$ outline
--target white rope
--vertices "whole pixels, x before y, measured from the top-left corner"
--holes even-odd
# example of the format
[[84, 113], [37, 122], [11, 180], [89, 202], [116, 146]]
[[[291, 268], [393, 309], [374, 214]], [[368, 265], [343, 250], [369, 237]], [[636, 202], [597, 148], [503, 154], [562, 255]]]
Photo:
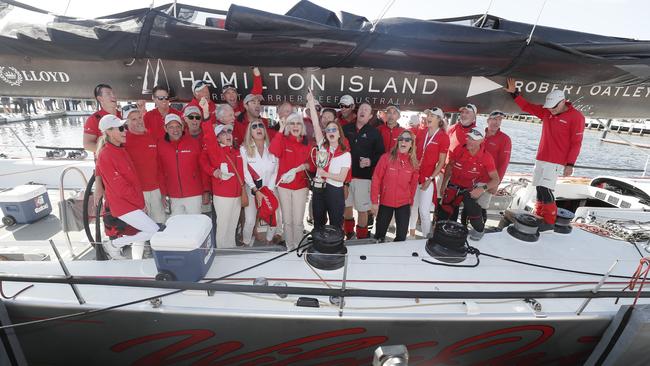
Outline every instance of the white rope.
[[490, 10], [493, 3], [493, 0], [490, 0], [490, 2], [484, 14], [479, 21], [481, 22], [479, 26], [481, 29], [485, 23], [487, 19], [487, 14], [488, 16], [489, 10]]
[[63, 13], [63, 17], [64, 16], [66, 15], [70, 5], [71, 1], [72, 0], [68, 0], [66, 7]]
[[528, 38], [526, 42], [527, 46], [529, 44], [532, 38], [533, 33], [538, 23], [544, 8], [547, 0], [544, 0], [544, 1], [540, 10], [538, 14], [537, 18], [535, 22]]
[[382, 9], [378, 17], [373, 23], [370, 32], [374, 32], [375, 28], [379, 21], [381, 21], [385, 15], [395, 2], [397, 0], [389, 0]]

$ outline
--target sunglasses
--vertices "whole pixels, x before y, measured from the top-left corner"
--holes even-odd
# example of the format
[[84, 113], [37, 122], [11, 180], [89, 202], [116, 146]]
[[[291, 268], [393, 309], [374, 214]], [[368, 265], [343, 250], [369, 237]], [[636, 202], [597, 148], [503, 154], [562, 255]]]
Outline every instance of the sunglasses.
[[494, 112], [489, 115], [489, 117], [496, 117], [500, 116], [504, 117], [506, 116], [505, 113], [498, 111], [496, 112]]
[[334, 127], [329, 127], [331, 128], [326, 128], [325, 131], [327, 133], [334, 133], [338, 131], [338, 128]]
[[185, 117], [188, 119], [191, 120], [201, 120], [201, 116], [197, 115], [190, 115]]
[[407, 142], [411, 142], [414, 140], [410, 137], [400, 137], [399, 136], [398, 141], [402, 142], [401, 141]]
[[116, 129], [120, 132], [123, 132], [129, 129], [127, 127], [126, 125], [122, 125], [122, 126], [110, 128], [112, 129]]
[[340, 109], [341, 108], [345, 108], [348, 109], [346, 108], [351, 108], [352, 106], [353, 105], [339, 104]]
[[155, 98], [160, 101], [167, 100], [171, 99], [168, 97], [170, 96], [156, 96]]
[[264, 128], [264, 124], [260, 123], [255, 123], [251, 125], [251, 129], [254, 130], [258, 128]]
[[482, 138], [483, 136], [483, 135], [480, 131], [472, 129], [473, 130], [471, 130], [467, 133], [475, 136], [478, 136]]
[[138, 106], [134, 104], [130, 104], [128, 105], [127, 105], [122, 108], [122, 112], [125, 113], [134, 110], [138, 109]]

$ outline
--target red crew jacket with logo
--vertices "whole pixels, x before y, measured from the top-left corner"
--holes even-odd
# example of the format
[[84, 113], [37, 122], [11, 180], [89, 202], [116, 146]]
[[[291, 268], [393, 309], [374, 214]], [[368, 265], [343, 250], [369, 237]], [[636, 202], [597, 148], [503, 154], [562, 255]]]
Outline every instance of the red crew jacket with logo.
[[136, 173], [136, 169], [125, 148], [116, 146], [107, 142], [101, 150], [97, 158], [96, 165], [96, 175], [101, 177], [105, 192], [105, 198], [111, 211], [112, 216], [118, 217], [133, 211], [144, 209], [145, 203], [143, 193], [139, 179]]
[[[143, 118], [146, 129], [157, 139], [164, 137], [165, 133], [164, 126], [164, 117], [157, 108], [153, 109], [144, 114]], [[176, 114], [182, 118], [182, 113], [175, 109], [170, 107], [168, 113]]]
[[166, 138], [158, 140], [158, 156], [160, 163], [160, 176], [159, 180], [161, 193], [172, 198], [182, 198], [196, 196], [209, 191], [209, 179], [201, 169], [199, 160], [202, 150], [200, 141], [184, 134], [178, 141], [170, 141]]
[[148, 131], [142, 134], [137, 134], [127, 131], [126, 140], [124, 147], [129, 155], [134, 166], [141, 185], [142, 190], [146, 192], [155, 190], [159, 188], [159, 165], [157, 147], [157, 139]]
[[[305, 163], [309, 164], [312, 145], [303, 144], [303, 135], [299, 138], [292, 136], [286, 136], [282, 133], [277, 133], [274, 137], [269, 147], [269, 152], [276, 156], [279, 160], [277, 179], [277, 183], [286, 172]], [[278, 186], [287, 189], [296, 190], [308, 187], [307, 171], [302, 170], [295, 175], [294, 181], [287, 183], [278, 183]]]
[[[203, 172], [211, 177], [212, 192], [215, 196], [235, 198], [241, 196], [244, 176], [243, 165], [243, 161], [238, 148], [223, 146], [216, 144], [204, 144], [200, 160]], [[235, 174], [228, 179], [215, 178], [213, 174], [215, 170], [221, 170], [222, 163], [226, 165], [229, 172]], [[235, 173], [235, 169], [238, 173], [239, 177]]]
[[[87, 118], [84, 124], [84, 133], [94, 135], [99, 137], [103, 134], [99, 129], [99, 122], [102, 117], [109, 114], [106, 110], [100, 109]], [[117, 110], [116, 116], [121, 119], [121, 113]]]
[[449, 147], [449, 151], [453, 151], [456, 147], [465, 145], [467, 141], [467, 133], [472, 129], [476, 127], [476, 121], [470, 125], [466, 127], [459, 122], [450, 127], [447, 132], [450, 142]]
[[425, 182], [426, 178], [431, 177], [439, 160], [441, 152], [447, 154], [450, 142], [447, 133], [440, 127], [433, 136], [428, 136], [428, 129], [423, 130], [419, 130], [416, 140], [416, 156], [420, 162], [419, 173], [419, 183], [421, 184]]
[[538, 160], [562, 165], [575, 164], [581, 147], [585, 125], [585, 117], [568, 102], [566, 104], [568, 110], [557, 115], [551, 114], [549, 110], [539, 105], [530, 103], [521, 96], [517, 96], [514, 100], [523, 111], [534, 115], [542, 120], [542, 134], [536, 158]]
[[391, 128], [385, 124], [382, 124], [377, 127], [383, 139], [385, 152], [390, 152], [395, 145], [397, 144], [397, 140], [400, 135], [405, 129], [397, 124], [395, 127]]
[[380, 204], [384, 206], [396, 208], [406, 205], [412, 205], [417, 186], [419, 173], [417, 168], [413, 166], [407, 154], [398, 153], [396, 159], [392, 159], [390, 153], [386, 153], [381, 156], [372, 176], [371, 187], [371, 200], [373, 204]]
[[481, 181], [488, 177], [490, 172], [496, 171], [494, 160], [490, 154], [486, 152], [482, 146], [475, 155], [471, 155], [468, 149], [464, 145], [458, 147], [449, 154], [449, 164], [446, 169], [452, 169], [450, 183], [465, 189], [471, 188], [477, 183], [488, 183]]
[[487, 128], [485, 131], [486, 137], [483, 143], [485, 147], [485, 151], [489, 153], [493, 157], [500, 181], [502, 180], [509, 164], [511, 153], [511, 140], [509, 136], [504, 133], [499, 129], [494, 136], [487, 136]]

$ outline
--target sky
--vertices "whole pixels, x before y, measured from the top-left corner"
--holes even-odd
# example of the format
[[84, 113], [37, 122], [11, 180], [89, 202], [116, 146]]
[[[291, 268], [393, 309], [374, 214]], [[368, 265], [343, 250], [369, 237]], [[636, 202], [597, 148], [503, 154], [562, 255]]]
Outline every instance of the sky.
[[[408, 17], [424, 19], [438, 19], [486, 13], [510, 20], [534, 24], [539, 15], [539, 24], [554, 27], [604, 35], [642, 40], [650, 40], [650, 29], [647, 18], [650, 13], [650, 1], [643, 0], [451, 0], [395, 0], [383, 18], [398, 17]], [[17, 0], [54, 13], [76, 17], [91, 18], [136, 8], [149, 7], [153, 0], [120, 0], [108, 1], [86, 0]], [[384, 6], [394, 0], [311, 0], [312, 2], [336, 12], [341, 10], [364, 16], [371, 20], [376, 19]], [[285, 14], [298, 0], [240, 0], [233, 3], [238, 5], [251, 7], [279, 14]], [[185, 0], [178, 2], [216, 9], [227, 10], [233, 2], [215, 0]], [[172, 2], [172, 0], [155, 0], [152, 5], [157, 6]]]

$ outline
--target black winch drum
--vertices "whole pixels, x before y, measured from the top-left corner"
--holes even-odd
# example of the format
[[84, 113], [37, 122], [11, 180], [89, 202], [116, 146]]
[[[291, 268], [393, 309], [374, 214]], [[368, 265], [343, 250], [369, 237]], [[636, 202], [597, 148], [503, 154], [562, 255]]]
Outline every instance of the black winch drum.
[[344, 244], [344, 234], [341, 229], [327, 224], [323, 229], [316, 231], [312, 234], [313, 245], [307, 250], [306, 259], [309, 264], [314, 267], [321, 270], [335, 270], [343, 267], [345, 260], [345, 254], [347, 254], [347, 249]]
[[534, 215], [526, 213], [515, 214], [513, 225], [508, 226], [507, 231], [511, 236], [517, 239], [527, 242], [536, 242], [539, 238], [539, 224], [538, 220]]
[[571, 233], [572, 229], [570, 225], [571, 222], [575, 217], [574, 213], [566, 209], [562, 208], [558, 208], [557, 212], [556, 221], [554, 229], [555, 232], [563, 234], [567, 234]]
[[468, 233], [468, 229], [460, 223], [453, 221], [444, 220], [436, 222], [432, 237], [428, 239], [425, 248], [428, 254], [432, 257], [440, 261], [450, 263], [458, 263], [465, 260], [467, 253], [467, 249], [466, 242]]

